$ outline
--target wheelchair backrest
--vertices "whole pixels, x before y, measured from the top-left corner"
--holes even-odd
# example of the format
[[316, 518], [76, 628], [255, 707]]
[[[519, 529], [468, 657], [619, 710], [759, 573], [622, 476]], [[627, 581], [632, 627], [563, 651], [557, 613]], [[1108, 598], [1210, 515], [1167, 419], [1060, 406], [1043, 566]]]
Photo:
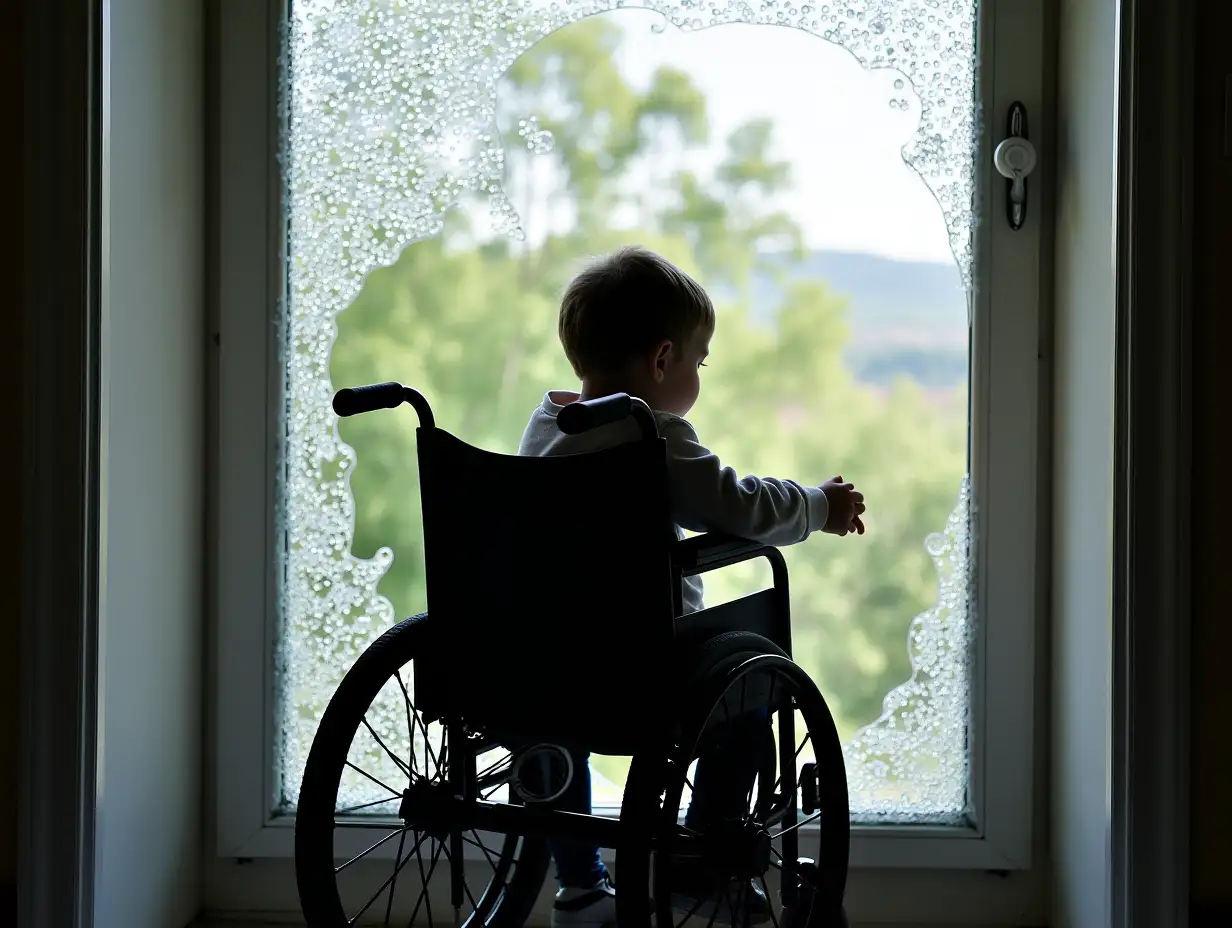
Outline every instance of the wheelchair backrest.
[[[416, 700], [429, 716], [460, 716], [492, 728], [566, 737], [580, 726], [623, 727], [608, 710], [620, 704], [619, 716], [631, 720], [654, 710], [672, 640], [674, 531], [670, 520], [665, 443], [658, 438], [635, 441], [587, 454], [535, 457], [494, 454], [474, 447], [437, 428], [419, 428], [418, 438], [428, 610], [436, 644], [430, 661], [416, 661]], [[620, 743], [630, 733], [612, 730], [610, 735]]]

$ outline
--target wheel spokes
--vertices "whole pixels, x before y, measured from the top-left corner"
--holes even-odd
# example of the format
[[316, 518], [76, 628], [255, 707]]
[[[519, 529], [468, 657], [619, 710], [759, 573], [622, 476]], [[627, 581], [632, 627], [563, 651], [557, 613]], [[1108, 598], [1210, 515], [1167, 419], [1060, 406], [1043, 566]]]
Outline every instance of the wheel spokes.
[[[800, 763], [812, 760], [813, 746], [825, 733], [807, 723], [817, 719], [807, 703], [808, 694], [791, 672], [772, 668], [765, 672], [758, 670], [740, 676], [719, 696], [704, 725], [700, 725], [696, 752], [699, 756], [675, 757], [675, 780], [667, 795], [678, 807], [664, 810], [665, 820], [685, 814], [687, 798], [698, 799], [697, 785], [708, 791], [694, 811], [717, 810], [724, 830], [734, 826], [730, 839], [698, 821], [689, 840], [745, 841], [740, 831], [754, 828], [770, 846], [764, 872], [745, 871], [746, 864], [732, 863], [732, 875], [719, 877], [724, 887], [698, 900], [690, 900], [688, 913], [676, 908], [669, 922], [663, 907], [669, 903], [656, 891], [660, 925], [681, 928], [710, 915], [708, 928], [712, 928], [719, 912], [730, 916], [732, 928], [744, 928], [759, 906], [768, 905], [768, 928], [780, 928], [784, 923], [781, 909], [792, 896], [773, 896], [772, 888], [796, 879], [796, 859], [806, 843], [820, 842], [826, 830], [800, 832], [823, 816], [821, 812], [805, 817], [797, 814]], [[743, 721], [765, 704], [770, 708], [764, 743], [759, 740], [750, 748], [749, 765], [734, 779], [722, 774], [730, 751], [722, 746], [724, 738], [743, 738], [745, 729], [755, 732], [747, 737], [763, 737], [757, 723]], [[664, 892], [676, 892], [671, 863], [666, 870], [657, 870], [666, 880]], [[702, 774], [701, 766], [712, 753], [719, 776], [711, 780], [714, 770]], [[733, 724], [730, 734], [710, 729]], [[704, 907], [709, 897], [716, 911], [708, 913]], [[749, 853], [738, 844], [732, 848], [737, 855]], [[672, 853], [673, 862], [689, 851]], [[743, 778], [755, 768], [756, 772], [747, 783]], [[771, 879], [771, 868], [780, 875]]]
[[412, 778], [411, 767], [386, 745], [385, 741], [380, 737], [365, 716], [362, 720], [363, 724], [376, 742], [403, 772], [409, 780]]
[[401, 798], [402, 793], [394, 789], [362, 768], [348, 760], [343, 763], [377, 785], [380, 786], [389, 792], [393, 798]]
[[[763, 891], [769, 903], [771, 899], [770, 891], [763, 874], [759, 879]], [[778, 920], [774, 913], [774, 906], [772, 902], [768, 907], [772, 923], [775, 928], [779, 928]]]
[[391, 916], [394, 897], [396, 892], [397, 880], [399, 870], [398, 863], [401, 859], [405, 841], [406, 830], [402, 829], [398, 850], [395, 859], [394, 870], [392, 875], [393, 879], [390, 885], [384, 922], [388, 926]]
[[389, 803], [402, 798], [400, 796], [392, 796], [335, 810], [335, 816], [344, 815], [359, 811], [368, 808]]
[[[362, 859], [372, 852], [386, 843], [394, 837], [400, 835], [405, 835], [405, 829], [398, 829], [390, 833], [367, 848], [334, 869], [335, 874], [339, 873], [348, 868], [357, 861]], [[395, 859], [401, 859], [401, 843], [399, 849], [399, 853]]]
[[772, 841], [788, 833], [795, 832], [803, 826], [815, 821], [820, 818], [822, 813], [819, 811], [805, 818], [790, 826], [784, 828], [777, 833], [771, 836]]
[[[370, 898], [367, 902], [352, 918], [348, 919], [348, 924], [355, 924], [358, 920], [371, 906], [381, 895], [385, 890], [396, 878], [398, 874], [410, 859], [409, 853], [407, 857], [397, 862], [393, 872]], [[418, 849], [418, 843], [415, 848]]]
[[421, 877], [421, 892], [407, 926], [413, 925], [421, 905], [425, 904], [429, 927], [432, 925], [431, 902], [428, 892], [431, 878], [435, 871], [443, 845], [435, 841], [436, 848], [431, 855], [430, 864], [425, 875], [422, 852], [417, 853], [419, 870]]
[[[476, 925], [486, 920], [502, 899], [513, 869], [519, 865], [519, 840], [500, 836], [494, 845], [490, 837], [474, 829], [456, 835], [456, 847], [450, 846], [451, 836], [430, 834], [410, 822], [379, 814], [393, 811], [389, 804], [402, 801], [404, 795], [393, 788], [394, 770], [411, 784], [433, 789], [447, 789], [450, 729], [436, 723], [428, 727], [409, 699], [408, 684], [395, 674], [402, 705], [394, 716], [396, 730], [406, 724], [406, 732], [388, 733], [389, 711], [379, 711], [362, 717], [355, 736], [364, 731], [376, 748], [352, 747], [352, 757], [344, 761], [344, 770], [354, 771], [359, 789], [385, 792], [384, 796], [337, 807], [335, 814], [335, 834], [368, 830], [385, 832], [378, 838], [334, 867], [335, 878], [345, 873], [358, 882], [351, 887], [348, 925], [373, 916], [370, 911], [379, 899], [385, 898], [384, 924], [399, 923], [409, 914], [412, 924], [422, 911], [429, 927], [436, 922], [432, 896], [439, 866], [444, 861], [455, 875], [462, 872], [458, 918]], [[485, 749], [480, 770], [476, 775], [477, 786], [488, 784], [484, 798], [507, 784], [514, 754], [499, 747]], [[466, 846], [474, 848], [489, 867], [490, 878], [479, 886], [465, 876]], [[362, 870], [361, 863], [390, 855], [397, 837], [396, 850], [384, 875]], [[409, 890], [398, 891], [408, 883], [400, 874], [413, 857], [417, 872]], [[410, 743], [409, 758], [396, 746]], [[367, 887], [359, 889], [365, 880], [371, 881]]]

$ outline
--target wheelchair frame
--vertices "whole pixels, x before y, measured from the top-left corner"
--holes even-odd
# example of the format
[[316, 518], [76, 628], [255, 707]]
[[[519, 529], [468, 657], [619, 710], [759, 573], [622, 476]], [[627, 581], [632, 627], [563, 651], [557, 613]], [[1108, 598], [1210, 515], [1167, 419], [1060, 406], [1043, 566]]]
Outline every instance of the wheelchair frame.
[[[463, 859], [463, 832], [471, 830], [545, 840], [558, 839], [618, 850], [633, 841], [653, 852], [670, 845], [673, 854], [723, 860], [741, 871], [770, 855], [770, 837], [764, 826], [798, 812], [797, 797], [803, 787], [805, 814], [813, 813], [818, 797], [817, 763], [806, 764], [798, 780], [795, 743], [796, 698], [774, 697], [772, 683], [765, 707], [777, 718], [779, 790], [756, 832], [698, 835], [678, 826], [663, 833], [661, 823], [570, 812], [535, 805], [483, 800], [476, 758], [489, 749], [508, 746], [508, 738], [495, 736], [481, 724], [470, 730], [464, 717], [436, 717], [444, 725], [450, 749], [446, 783], [411, 782], [399, 801], [398, 818], [443, 842], [449, 839], [451, 860]], [[648, 781], [661, 781], [673, 765], [683, 765], [677, 776], [684, 777], [710, 717], [736, 681], [746, 681], [755, 673], [779, 671], [809, 680], [791, 659], [790, 604], [786, 563], [778, 548], [714, 532], [674, 541], [670, 548], [674, 621], [689, 623], [688, 635], [709, 639], [734, 631], [756, 633], [783, 651], [734, 655], [722, 672], [707, 676], [679, 709], [677, 729], [657, 732], [647, 744], [662, 764], [643, 768]], [[682, 579], [764, 556], [771, 566], [772, 587], [683, 618]], [[574, 434], [632, 417], [646, 440], [660, 440], [652, 411], [641, 401], [623, 394], [568, 406], [557, 418], [562, 431]], [[432, 409], [420, 392], [399, 383], [385, 383], [338, 391], [333, 409], [342, 417], [409, 403], [417, 413], [421, 430], [436, 428]], [[817, 870], [810, 860], [799, 859], [799, 821], [783, 830], [782, 902], [785, 908], [799, 904], [801, 868]], [[456, 911], [463, 899], [460, 870], [452, 866], [451, 893]], [[840, 911], [847, 862], [845, 847], [837, 890]], [[551, 742], [527, 733], [518, 736], [529, 744]], [[646, 790], [647, 784], [628, 783], [625, 788]]]

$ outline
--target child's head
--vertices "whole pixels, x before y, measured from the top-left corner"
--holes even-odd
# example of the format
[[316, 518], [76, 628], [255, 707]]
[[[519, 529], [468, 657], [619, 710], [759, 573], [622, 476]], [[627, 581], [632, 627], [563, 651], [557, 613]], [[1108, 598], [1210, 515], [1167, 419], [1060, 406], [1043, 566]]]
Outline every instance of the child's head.
[[705, 291], [691, 277], [660, 256], [641, 247], [625, 247], [588, 265], [570, 283], [563, 296], [559, 318], [559, 335], [568, 358], [588, 393], [595, 395], [624, 391], [644, 399], [651, 407], [683, 416], [691, 409], [700, 391], [698, 370], [707, 355], [716, 320], [713, 305]]

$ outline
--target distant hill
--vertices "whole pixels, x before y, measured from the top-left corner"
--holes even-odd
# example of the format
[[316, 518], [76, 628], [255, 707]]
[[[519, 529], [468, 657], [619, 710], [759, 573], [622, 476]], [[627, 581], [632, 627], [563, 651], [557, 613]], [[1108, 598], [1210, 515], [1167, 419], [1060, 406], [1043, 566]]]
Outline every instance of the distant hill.
[[[850, 334], [848, 360], [858, 377], [869, 383], [888, 384], [899, 376], [907, 375], [930, 387], [949, 387], [967, 378], [968, 309], [957, 266], [952, 263], [897, 260], [865, 254], [816, 250], [790, 269], [789, 277], [823, 281], [847, 305], [846, 318]], [[776, 283], [762, 276], [753, 283], [753, 301], [757, 314], [771, 321], [783, 297]]]

